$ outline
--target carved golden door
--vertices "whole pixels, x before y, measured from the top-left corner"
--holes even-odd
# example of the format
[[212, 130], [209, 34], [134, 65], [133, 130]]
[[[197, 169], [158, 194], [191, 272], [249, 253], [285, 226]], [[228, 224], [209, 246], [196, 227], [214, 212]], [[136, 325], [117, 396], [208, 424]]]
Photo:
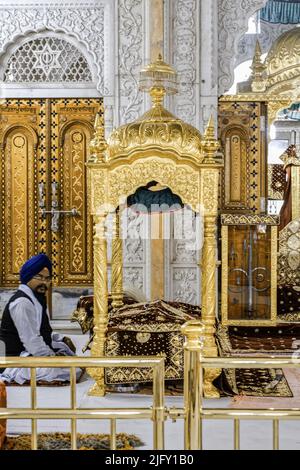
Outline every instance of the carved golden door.
[[267, 131], [266, 104], [259, 102], [226, 101], [224, 96], [219, 102], [218, 117], [220, 138], [225, 159], [224, 167], [221, 171], [221, 199], [220, 203], [222, 212], [253, 213], [264, 213], [267, 209], [267, 153], [266, 149], [267, 143]]
[[1, 195], [0, 203], [1, 225], [0, 231], [1, 251], [0, 288], [11, 288], [19, 285], [19, 267], [31, 256], [39, 252], [45, 252], [51, 257], [53, 264], [53, 286], [91, 286], [93, 282], [92, 273], [92, 226], [88, 208], [86, 184], [86, 165], [96, 112], [102, 112], [102, 99], [8, 99], [0, 107], [0, 133], [1, 155], [0, 181]]

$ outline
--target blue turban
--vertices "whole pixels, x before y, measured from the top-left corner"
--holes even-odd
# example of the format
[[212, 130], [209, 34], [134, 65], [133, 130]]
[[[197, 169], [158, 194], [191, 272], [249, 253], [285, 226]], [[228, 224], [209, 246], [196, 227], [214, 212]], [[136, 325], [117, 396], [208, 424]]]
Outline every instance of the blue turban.
[[50, 260], [47, 255], [46, 255], [42, 253], [32, 257], [24, 263], [20, 270], [20, 279], [22, 284], [27, 284], [27, 282], [31, 280], [30, 279], [37, 274], [44, 268], [48, 268], [48, 269], [51, 275], [52, 273], [52, 265]]

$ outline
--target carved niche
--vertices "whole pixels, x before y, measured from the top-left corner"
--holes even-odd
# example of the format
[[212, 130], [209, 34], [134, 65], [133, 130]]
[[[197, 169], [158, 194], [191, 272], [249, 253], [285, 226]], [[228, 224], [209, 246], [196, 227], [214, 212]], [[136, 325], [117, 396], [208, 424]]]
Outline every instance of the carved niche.
[[221, 171], [221, 185], [220, 189], [221, 205], [222, 211], [231, 211], [259, 213], [266, 211], [267, 183], [266, 133], [266, 107], [264, 103], [254, 102], [219, 102], [219, 133], [225, 158], [224, 167]]

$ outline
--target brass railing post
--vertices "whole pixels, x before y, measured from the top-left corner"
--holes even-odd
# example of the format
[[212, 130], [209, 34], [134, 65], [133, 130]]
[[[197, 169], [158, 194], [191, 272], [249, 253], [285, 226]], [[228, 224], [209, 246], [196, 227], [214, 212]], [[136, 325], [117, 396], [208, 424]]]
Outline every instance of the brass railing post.
[[192, 320], [185, 323], [182, 327], [182, 332], [186, 338], [184, 345], [184, 418], [185, 422], [184, 427], [184, 450], [198, 450], [202, 448], [202, 433], [201, 422], [202, 400], [203, 392], [202, 388], [203, 374], [201, 363], [203, 345], [204, 325], [198, 320]]
[[[31, 368], [30, 373], [31, 371], [31, 378], [30, 382], [31, 390], [31, 406], [32, 410], [36, 410], [37, 409], [37, 405], [36, 374], [36, 368]], [[31, 426], [32, 430], [31, 437], [31, 450], [37, 450], [38, 446], [37, 424], [37, 420], [35, 419], [31, 419]]]
[[161, 363], [153, 368], [153, 446], [155, 450], [164, 450], [164, 422], [165, 418], [164, 413], [165, 413], [164, 404], [164, 362], [162, 359]]

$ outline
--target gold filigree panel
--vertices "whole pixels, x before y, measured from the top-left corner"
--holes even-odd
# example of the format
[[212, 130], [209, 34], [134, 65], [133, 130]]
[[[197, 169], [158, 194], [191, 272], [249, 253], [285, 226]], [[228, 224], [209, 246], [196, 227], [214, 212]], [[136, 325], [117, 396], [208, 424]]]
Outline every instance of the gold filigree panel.
[[[86, 162], [89, 156], [89, 145], [96, 113], [103, 113], [102, 99], [25, 99], [19, 100], [7, 99], [0, 105], [0, 133], [1, 151], [0, 174], [0, 205], [1, 225], [0, 232], [1, 250], [0, 287], [13, 287], [19, 283], [19, 268], [28, 257], [40, 252], [46, 252], [52, 259], [54, 275], [54, 285], [92, 285], [93, 273], [92, 238], [92, 222], [88, 207]], [[57, 189], [57, 210], [77, 209], [78, 213], [76, 217], [61, 214], [57, 231], [53, 230], [52, 224], [53, 194], [53, 183]], [[47, 215], [40, 214], [42, 210], [47, 211]]]
[[219, 173], [219, 169], [214, 169], [209, 168], [205, 169], [201, 169], [200, 177], [201, 193], [201, 202], [203, 205], [205, 211], [205, 215], [217, 215], [218, 207], [218, 191]]
[[238, 208], [243, 209], [247, 208], [247, 202], [248, 198], [247, 189], [247, 183], [246, 179], [248, 158], [248, 151], [249, 143], [247, 137], [242, 129], [238, 129], [234, 127], [229, 129], [225, 134], [225, 154], [230, 157], [225, 169], [225, 185], [224, 189], [225, 193], [225, 203], [227, 208]]
[[184, 203], [190, 205], [193, 210], [199, 211], [200, 194], [199, 193], [199, 171], [195, 170], [189, 166], [177, 164], [166, 158], [159, 158], [157, 157], [138, 160], [130, 165], [121, 165], [112, 170], [108, 173], [106, 169], [98, 169], [92, 170], [92, 210], [94, 214], [103, 212], [103, 203], [107, 203], [113, 207], [117, 207], [123, 201], [138, 188], [145, 185], [149, 181], [154, 180], [160, 183], [164, 186], [168, 186], [175, 194], [179, 195]]
[[266, 108], [265, 104], [261, 102], [233, 101], [226, 101], [222, 99], [219, 104], [219, 133], [221, 138], [221, 142], [225, 157], [224, 168], [221, 173], [221, 206], [223, 211], [231, 211], [260, 213], [265, 210], [267, 191], [267, 168], [266, 145]]
[[300, 287], [300, 219], [294, 219], [285, 227], [280, 231], [279, 236], [278, 270], [278, 284], [284, 286], [288, 285]]
[[51, 176], [52, 182], [56, 181], [58, 188], [59, 205], [61, 210], [66, 211], [76, 209], [77, 215], [61, 214], [59, 222], [59, 230], [52, 233], [52, 254], [56, 261], [54, 271], [56, 285], [91, 285], [93, 281], [92, 229], [92, 219], [89, 213], [87, 193], [87, 178], [86, 163], [89, 157], [89, 145], [94, 131], [93, 125], [97, 111], [102, 113], [102, 101], [98, 99], [63, 99], [59, 100], [51, 100], [51, 118], [53, 158], [51, 165]]
[[26, 259], [38, 251], [40, 246], [39, 242], [42, 225], [38, 215], [37, 187], [38, 175], [43, 174], [42, 167], [45, 160], [45, 149], [42, 138], [38, 139], [39, 130], [43, 127], [45, 112], [45, 106], [38, 100], [7, 100], [1, 105], [0, 132], [0, 140], [2, 144], [0, 177], [1, 193], [1, 227], [0, 231], [1, 247], [1, 264], [0, 281], [2, 287], [12, 287], [19, 284], [19, 269]]

